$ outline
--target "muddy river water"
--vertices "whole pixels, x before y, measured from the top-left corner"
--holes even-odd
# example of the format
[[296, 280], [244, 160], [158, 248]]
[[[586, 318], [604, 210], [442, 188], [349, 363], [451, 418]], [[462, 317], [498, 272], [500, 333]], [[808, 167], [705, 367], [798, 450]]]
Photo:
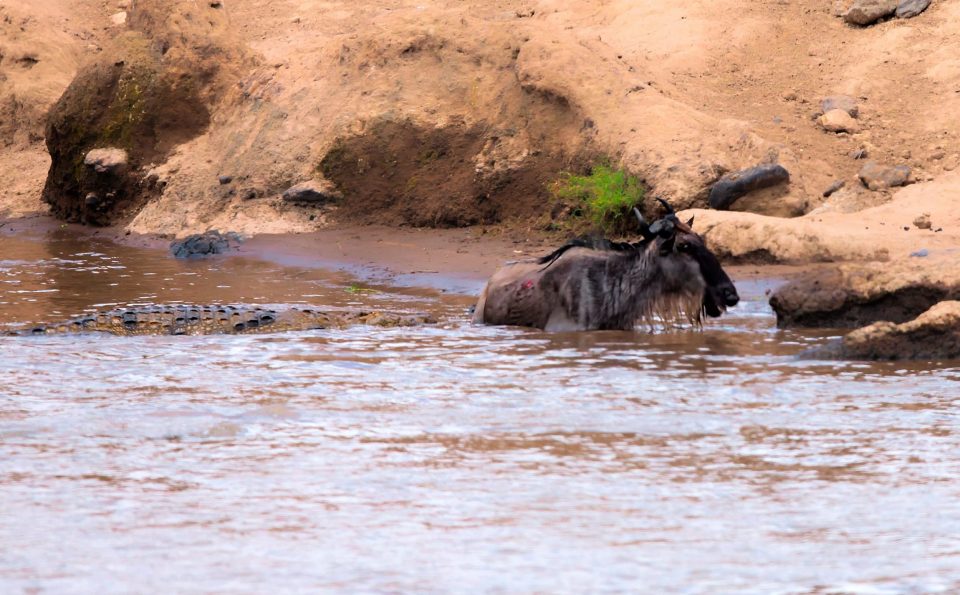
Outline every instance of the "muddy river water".
[[408, 592], [960, 593], [960, 369], [944, 364], [876, 364], [806, 361], [796, 355], [831, 334], [777, 331], [763, 295], [773, 281], [740, 283], [743, 304], [701, 332], [547, 334], [523, 329], [473, 327], [465, 315], [472, 298], [428, 288], [391, 287], [349, 274], [238, 257], [199, 262], [177, 262], [163, 252], [117, 246], [64, 232], [33, 238], [0, 235], [0, 327], [62, 319], [87, 311], [131, 304], [216, 302], [431, 310], [449, 321], [435, 326], [384, 330], [365, 327], [255, 336], [160, 337], [60, 336], [0, 337], [0, 592]]

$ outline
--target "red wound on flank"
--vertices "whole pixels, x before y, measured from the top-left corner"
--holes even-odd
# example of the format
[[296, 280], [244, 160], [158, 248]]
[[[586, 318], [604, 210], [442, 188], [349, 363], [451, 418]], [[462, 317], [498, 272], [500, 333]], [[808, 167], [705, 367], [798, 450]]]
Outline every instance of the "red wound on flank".
[[534, 286], [534, 281], [530, 279], [528, 279], [522, 284], [522, 288], [525, 289], [530, 289]]

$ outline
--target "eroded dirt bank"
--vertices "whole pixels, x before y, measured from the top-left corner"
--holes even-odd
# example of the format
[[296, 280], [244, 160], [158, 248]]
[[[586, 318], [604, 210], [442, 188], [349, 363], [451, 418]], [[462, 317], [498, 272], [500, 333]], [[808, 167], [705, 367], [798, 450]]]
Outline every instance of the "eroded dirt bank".
[[[4, 36], [0, 52], [0, 94], [6, 143], [0, 154], [4, 214], [41, 210], [39, 187], [60, 217], [97, 223], [114, 222], [133, 231], [179, 235], [215, 227], [249, 233], [279, 233], [320, 229], [334, 219], [389, 224], [452, 226], [534, 219], [551, 211], [545, 185], [563, 169], [575, 169], [604, 156], [640, 175], [652, 191], [683, 207], [705, 207], [710, 186], [724, 174], [763, 163], [781, 163], [790, 173], [790, 183], [750, 194], [733, 204], [734, 213], [703, 216], [719, 248], [733, 256], [765, 254], [778, 261], [880, 258], [890, 233], [875, 228], [913, 219], [952, 200], [958, 189], [939, 180], [960, 158], [960, 70], [950, 48], [960, 32], [957, 4], [935, 1], [922, 15], [855, 28], [834, 15], [826, 2], [758, 4], [731, 0], [668, 6], [657, 3], [464, 2], [439, 6], [400, 1], [362, 4], [305, 0], [205, 2], [7, 1], [0, 8]], [[128, 177], [106, 186], [83, 178], [81, 159], [90, 147], [116, 145], [128, 152]], [[890, 201], [893, 190], [867, 190], [855, 177], [866, 160], [911, 167], [909, 200]], [[856, 126], [837, 134], [816, 123], [821, 97], [845, 93], [856, 102]], [[828, 229], [834, 214], [876, 209], [871, 229], [848, 229], [856, 214]], [[332, 192], [282, 197], [291, 186], [309, 181]], [[943, 238], [957, 239], [950, 208], [936, 221]], [[787, 249], [771, 245], [783, 234], [815, 247]], [[846, 186], [827, 199], [822, 192], [838, 179]], [[49, 180], [44, 139], [55, 158]], [[808, 213], [800, 222], [780, 218]]]

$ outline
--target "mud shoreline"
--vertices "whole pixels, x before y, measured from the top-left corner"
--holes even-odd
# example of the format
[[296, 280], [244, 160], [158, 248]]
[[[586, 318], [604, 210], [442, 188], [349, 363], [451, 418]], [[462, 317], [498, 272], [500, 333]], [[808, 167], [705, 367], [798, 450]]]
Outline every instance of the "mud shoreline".
[[[451, 229], [426, 229], [378, 226], [337, 226], [319, 231], [299, 234], [264, 234], [251, 237], [230, 254], [212, 258], [246, 257], [288, 266], [345, 272], [366, 283], [404, 287], [426, 288], [445, 293], [473, 296], [479, 293], [488, 277], [504, 262], [547, 254], [561, 240], [537, 234], [522, 240], [518, 234], [492, 228], [474, 227]], [[117, 228], [93, 228], [61, 222], [49, 215], [38, 214], [22, 218], [0, 219], [0, 235], [16, 235], [27, 238], [38, 239], [60, 230], [113, 242], [121, 245], [168, 252], [171, 239], [152, 234], [136, 234]], [[822, 263], [798, 265], [767, 264], [725, 265], [733, 280], [764, 280], [778, 285], [812, 269], [832, 266]]]

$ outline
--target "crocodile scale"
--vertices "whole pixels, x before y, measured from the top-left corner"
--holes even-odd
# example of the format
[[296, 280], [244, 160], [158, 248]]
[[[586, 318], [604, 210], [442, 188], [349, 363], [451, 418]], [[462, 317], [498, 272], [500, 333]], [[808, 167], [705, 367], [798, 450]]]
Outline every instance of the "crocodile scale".
[[11, 336], [48, 335], [79, 333], [106, 333], [122, 336], [157, 335], [195, 335], [268, 333], [344, 327], [360, 324], [388, 327], [412, 326], [436, 322], [429, 314], [412, 314], [362, 310], [333, 310], [295, 309], [275, 310], [253, 307], [209, 305], [115, 309], [79, 317], [60, 323], [40, 325], [11, 330], [2, 333]]

